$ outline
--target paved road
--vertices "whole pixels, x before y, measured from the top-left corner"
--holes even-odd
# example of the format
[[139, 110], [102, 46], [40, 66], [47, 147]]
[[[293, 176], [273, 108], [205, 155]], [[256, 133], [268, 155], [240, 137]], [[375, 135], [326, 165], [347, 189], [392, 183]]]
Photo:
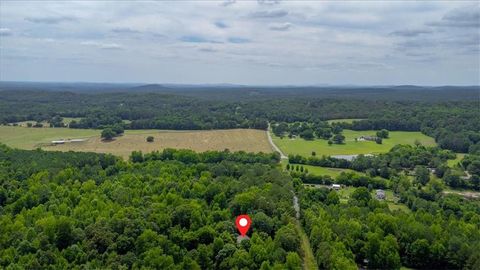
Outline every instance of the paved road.
[[283, 159], [288, 159], [288, 158], [274, 143], [271, 137], [270, 132], [270, 124], [268, 124], [268, 128], [266, 132], [267, 134], [268, 140], [273, 149], [280, 154], [282, 160]]

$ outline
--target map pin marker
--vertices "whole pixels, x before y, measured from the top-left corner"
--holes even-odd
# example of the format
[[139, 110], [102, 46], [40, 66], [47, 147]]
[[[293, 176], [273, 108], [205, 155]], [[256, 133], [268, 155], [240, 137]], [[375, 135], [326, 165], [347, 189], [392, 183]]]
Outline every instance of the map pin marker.
[[249, 216], [247, 215], [238, 215], [236, 219], [236, 224], [237, 228], [241, 235], [242, 236], [244, 237], [248, 231], [251, 225], [251, 220]]

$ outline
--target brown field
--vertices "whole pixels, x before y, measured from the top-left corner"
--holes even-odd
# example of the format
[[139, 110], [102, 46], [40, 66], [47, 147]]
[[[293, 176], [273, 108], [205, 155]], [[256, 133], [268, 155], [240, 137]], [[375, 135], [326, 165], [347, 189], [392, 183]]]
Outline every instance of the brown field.
[[[136, 131], [127, 130], [123, 136], [115, 138], [113, 141], [107, 142], [102, 141], [99, 136], [89, 137], [85, 142], [67, 143], [62, 145], [48, 146], [41, 147], [46, 150], [95, 152], [104, 153], [109, 153], [127, 158], [133, 150], [139, 150], [146, 153], [167, 148], [185, 149], [189, 149], [200, 152], [211, 150], [221, 150], [228, 149], [231, 151], [262, 152], [268, 153], [272, 151], [265, 131], [248, 129], [236, 129], [232, 130], [185, 131]], [[154, 136], [154, 142], [150, 143], [145, 141], [148, 136]]]

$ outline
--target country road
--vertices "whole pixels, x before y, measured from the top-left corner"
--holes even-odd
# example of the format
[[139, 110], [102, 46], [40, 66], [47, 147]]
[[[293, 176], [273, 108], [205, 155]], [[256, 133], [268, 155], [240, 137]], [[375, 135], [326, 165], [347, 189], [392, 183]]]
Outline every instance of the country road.
[[295, 225], [301, 241], [301, 245], [300, 249], [302, 254], [303, 268], [305, 270], [314, 270], [318, 269], [317, 263], [310, 244], [308, 237], [305, 232], [302, 226], [300, 219], [300, 207], [298, 198], [296, 194], [292, 191], [293, 195], [293, 207], [295, 211]]
[[281, 159], [288, 159], [288, 158], [274, 143], [270, 134], [270, 124], [269, 122], [267, 132], [266, 130], [268, 140], [273, 149], [280, 154]]

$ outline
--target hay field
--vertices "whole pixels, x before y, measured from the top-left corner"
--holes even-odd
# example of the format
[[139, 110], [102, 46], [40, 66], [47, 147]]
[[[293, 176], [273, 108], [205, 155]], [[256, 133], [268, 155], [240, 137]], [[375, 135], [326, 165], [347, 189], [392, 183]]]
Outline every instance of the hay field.
[[[228, 149], [231, 151], [264, 152], [272, 152], [271, 146], [269, 145], [265, 131], [248, 129], [193, 131], [138, 130], [126, 130], [124, 135], [116, 138], [113, 141], [107, 142], [102, 141], [99, 135], [101, 130], [81, 129], [55, 128], [32, 128], [0, 126], [0, 143], [4, 143], [12, 147], [24, 149], [33, 149], [39, 146], [44, 150], [59, 151], [78, 151], [89, 152], [110, 153], [124, 157], [128, 157], [132, 151], [139, 150], [145, 153], [166, 148], [187, 149], [191, 149], [199, 152], [211, 150], [221, 150]], [[53, 140], [68, 139], [72, 139], [76, 138], [87, 139], [84, 142], [66, 143], [62, 145], [44, 145], [49, 143]], [[145, 141], [148, 136], [154, 136], [154, 142], [150, 143]]]
[[[263, 152], [272, 152], [271, 148], [267, 140], [265, 132], [258, 130], [243, 129], [239, 130], [222, 130], [200, 131], [187, 131], [183, 132], [173, 131], [149, 131], [145, 132], [133, 131], [126, 131], [124, 135], [116, 138], [112, 141], [108, 142], [104, 142], [97, 136], [89, 138], [87, 141], [78, 143], [69, 143], [62, 145], [44, 147], [45, 150], [74, 151], [96, 152], [103, 153], [110, 153], [124, 157], [128, 157], [133, 150], [139, 150], [145, 153], [167, 148], [186, 149], [190, 149], [199, 152], [211, 150], [221, 150], [228, 149], [232, 151]], [[145, 142], [148, 136], [154, 136], [154, 142]]]

